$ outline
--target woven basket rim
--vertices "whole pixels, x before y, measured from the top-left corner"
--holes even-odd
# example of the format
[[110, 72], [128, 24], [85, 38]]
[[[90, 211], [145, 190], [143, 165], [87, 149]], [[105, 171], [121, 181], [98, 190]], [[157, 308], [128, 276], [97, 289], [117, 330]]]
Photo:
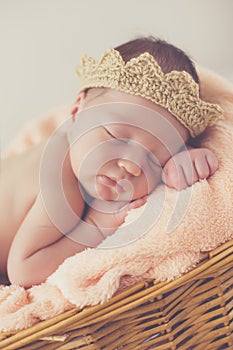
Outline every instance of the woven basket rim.
[[80, 308], [76, 307], [51, 319], [40, 322], [27, 329], [16, 332], [12, 332], [0, 333], [0, 349], [10, 349], [15, 344], [28, 344], [24, 342], [34, 341], [53, 334], [63, 328], [61, 326], [76, 323], [81, 327], [101, 321], [110, 317], [113, 317], [120, 313], [124, 312], [140, 305], [151, 299], [160, 298], [169, 291], [182, 286], [186, 283], [193, 280], [200, 275], [205, 276], [205, 272], [215, 268], [222, 269], [227, 266], [232, 266], [233, 256], [233, 239], [218, 247], [210, 252], [203, 253], [202, 259], [196, 267], [182, 276], [170, 282], [158, 282], [152, 279], [141, 282], [116, 294], [108, 301], [101, 305], [89, 306], [80, 311]]

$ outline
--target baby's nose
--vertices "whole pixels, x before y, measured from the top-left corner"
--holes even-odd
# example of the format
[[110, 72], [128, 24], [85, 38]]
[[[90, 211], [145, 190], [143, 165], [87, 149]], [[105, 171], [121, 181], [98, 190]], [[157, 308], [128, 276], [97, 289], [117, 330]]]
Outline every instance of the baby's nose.
[[124, 168], [128, 173], [134, 176], [139, 176], [141, 173], [141, 168], [135, 163], [134, 162], [127, 159], [119, 159], [118, 161], [118, 165], [120, 168]]

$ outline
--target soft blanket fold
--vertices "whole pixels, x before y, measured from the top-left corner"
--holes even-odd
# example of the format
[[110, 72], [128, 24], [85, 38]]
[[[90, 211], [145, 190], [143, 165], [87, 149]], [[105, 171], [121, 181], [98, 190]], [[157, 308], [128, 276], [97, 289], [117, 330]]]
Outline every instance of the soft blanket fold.
[[[109, 237], [96, 249], [89, 249], [69, 258], [49, 277], [45, 283], [27, 290], [17, 286], [0, 286], [0, 330], [7, 330], [23, 329], [41, 320], [50, 318], [76, 305], [81, 307], [106, 302], [114, 293], [143, 279], [150, 278], [161, 280], [170, 280], [175, 279], [194, 267], [200, 260], [204, 252], [209, 251], [226, 241], [233, 238], [233, 88], [231, 84], [225, 81], [212, 72], [199, 68], [202, 97], [208, 101], [220, 104], [225, 112], [225, 120], [219, 121], [217, 125], [210, 127], [196, 141], [198, 145], [209, 148], [215, 153], [219, 161], [219, 170], [208, 181], [204, 180], [181, 192], [177, 192], [162, 185], [155, 190], [149, 197], [148, 202], [144, 207], [132, 210], [128, 215], [125, 223], [113, 236]], [[33, 126], [37, 133], [37, 141], [46, 137], [46, 123], [53, 127], [62, 120], [61, 115], [52, 114], [43, 119], [43, 129], [39, 120]], [[34, 141], [30, 126], [10, 149], [8, 155], [28, 147], [27, 139], [30, 134], [30, 146]], [[145, 233], [138, 237], [134, 228], [139, 226]], [[137, 226], [133, 226], [133, 222], [138, 218]], [[155, 215], [155, 222], [150, 220]]]

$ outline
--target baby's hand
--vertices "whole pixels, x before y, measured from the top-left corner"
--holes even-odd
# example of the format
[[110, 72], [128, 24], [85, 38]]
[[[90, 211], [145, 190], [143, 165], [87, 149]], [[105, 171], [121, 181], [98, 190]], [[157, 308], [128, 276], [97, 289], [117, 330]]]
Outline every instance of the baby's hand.
[[116, 230], [124, 221], [128, 211], [131, 209], [138, 208], [146, 203], [146, 197], [142, 197], [129, 203], [121, 201], [103, 201], [95, 199], [91, 204], [89, 208], [86, 216], [84, 220], [88, 223], [92, 225], [97, 227], [103, 236], [104, 238], [114, 233]]
[[194, 149], [195, 148], [178, 153], [171, 158], [170, 158], [163, 168], [162, 179], [167, 186], [175, 189], [179, 191], [188, 187], [192, 185], [201, 179], [206, 179], [210, 176], [213, 175], [218, 168], [218, 161], [216, 157], [210, 150], [204, 148]]

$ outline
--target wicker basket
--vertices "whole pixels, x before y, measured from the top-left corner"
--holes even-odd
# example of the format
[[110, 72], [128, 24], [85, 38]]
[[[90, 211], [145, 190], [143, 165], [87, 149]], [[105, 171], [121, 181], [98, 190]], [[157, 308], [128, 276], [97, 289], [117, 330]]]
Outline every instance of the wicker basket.
[[102, 305], [86, 308], [81, 311], [76, 308], [47, 321], [41, 322], [26, 330], [15, 333], [1, 333], [0, 349], [58, 349], [62, 350], [67, 349], [95, 350], [100, 349], [110, 350], [117, 349], [131, 350], [156, 349], [194, 349], [198, 350], [233, 349], [233, 240], [226, 243], [205, 256], [203, 260], [196, 268], [180, 278], [170, 283], [158, 283], [154, 281], [147, 281], [136, 285], [116, 295], [108, 302]]

